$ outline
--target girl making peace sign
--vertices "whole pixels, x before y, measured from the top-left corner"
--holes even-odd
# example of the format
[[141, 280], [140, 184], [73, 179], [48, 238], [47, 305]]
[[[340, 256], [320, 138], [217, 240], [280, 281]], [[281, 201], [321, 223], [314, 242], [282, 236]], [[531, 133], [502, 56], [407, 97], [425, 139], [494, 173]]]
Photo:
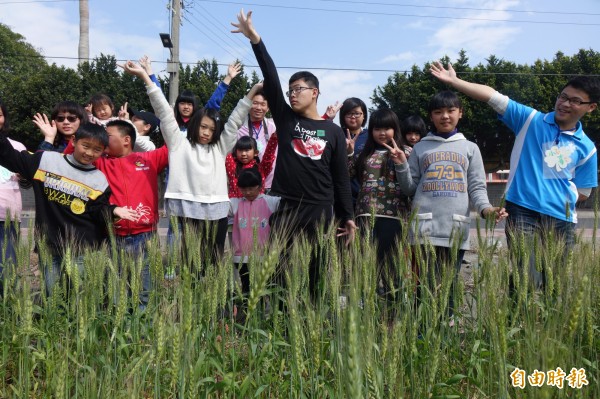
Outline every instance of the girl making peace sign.
[[[394, 161], [398, 158], [399, 146], [404, 149], [404, 142], [401, 135], [399, 119], [394, 112], [388, 109], [381, 109], [372, 113], [369, 120], [368, 133], [364, 147], [360, 153], [350, 158], [349, 169], [351, 178], [356, 177], [359, 183], [359, 189], [356, 206], [357, 221], [365, 227], [369, 226], [371, 215], [375, 217], [372, 236], [377, 246], [377, 257], [380, 268], [380, 276], [384, 283], [385, 291], [389, 294], [397, 283], [392, 262], [397, 240], [402, 230], [401, 220], [408, 209], [408, 198], [402, 194], [396, 176]], [[353, 147], [355, 138], [347, 138], [348, 148]]]

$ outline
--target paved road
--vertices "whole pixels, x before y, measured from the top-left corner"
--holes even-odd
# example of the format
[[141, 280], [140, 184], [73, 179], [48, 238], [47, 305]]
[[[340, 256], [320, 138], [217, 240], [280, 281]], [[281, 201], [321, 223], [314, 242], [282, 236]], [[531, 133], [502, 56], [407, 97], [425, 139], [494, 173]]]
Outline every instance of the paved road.
[[[596, 216], [592, 210], [578, 210], [578, 230], [583, 232], [583, 238], [593, 238], [593, 230]], [[504, 241], [505, 236], [504, 229], [505, 223], [501, 221], [495, 228], [491, 236], [500, 239]], [[473, 238], [477, 237], [477, 215], [474, 211], [471, 215], [472, 217], [470, 234], [473, 244]], [[24, 211], [22, 215], [22, 227], [26, 229], [31, 219], [35, 218], [35, 212], [26, 212]], [[161, 218], [159, 224], [159, 234], [162, 236], [166, 236], [168, 224], [168, 218]], [[597, 236], [600, 237], [600, 213], [598, 216], [598, 223]], [[481, 220], [479, 220], [480, 228], [484, 229], [485, 223]]]

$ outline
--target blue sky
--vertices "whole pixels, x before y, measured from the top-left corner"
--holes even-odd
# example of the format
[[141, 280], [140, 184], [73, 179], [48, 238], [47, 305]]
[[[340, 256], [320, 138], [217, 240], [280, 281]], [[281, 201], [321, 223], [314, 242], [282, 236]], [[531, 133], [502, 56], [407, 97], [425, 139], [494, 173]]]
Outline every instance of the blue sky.
[[[215, 58], [222, 66], [220, 71], [225, 72], [226, 64], [238, 58], [248, 65], [257, 65], [249, 44], [243, 36], [230, 34], [230, 25], [241, 8], [254, 11], [254, 22], [278, 67], [283, 83], [294, 72], [301, 69], [311, 69], [321, 80], [320, 109], [324, 110], [326, 105], [350, 96], [360, 97], [368, 103], [374, 87], [384, 84], [393, 71], [403, 71], [445, 55], [455, 58], [460, 49], [465, 49], [472, 65], [482, 62], [491, 54], [510, 61], [532, 64], [536, 59], [552, 59], [557, 50], [571, 56], [581, 48], [600, 51], [600, 0], [581, 0], [571, 3], [552, 0], [451, 0], [407, 1], [305, 0], [298, 2], [275, 0], [257, 0], [252, 2], [187, 0], [181, 28], [181, 61], [193, 63], [204, 58]], [[169, 53], [161, 44], [158, 33], [169, 32], [169, 13], [166, 0], [90, 0], [90, 55], [113, 54], [119, 59], [137, 59], [144, 54], [151, 56], [156, 71], [164, 70]], [[78, 46], [78, 0], [0, 0], [0, 21], [22, 35], [51, 61], [69, 66], [75, 66]]]

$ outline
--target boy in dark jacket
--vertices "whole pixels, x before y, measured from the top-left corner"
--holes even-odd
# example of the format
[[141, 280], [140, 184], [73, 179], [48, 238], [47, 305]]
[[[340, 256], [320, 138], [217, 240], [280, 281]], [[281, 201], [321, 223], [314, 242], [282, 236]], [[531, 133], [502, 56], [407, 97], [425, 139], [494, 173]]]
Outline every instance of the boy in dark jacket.
[[[56, 152], [42, 151], [31, 154], [26, 151], [15, 151], [5, 137], [0, 137], [0, 164], [15, 173], [19, 173], [23, 178], [31, 182], [34, 190], [36, 209], [35, 225], [38, 232], [44, 237], [52, 255], [51, 264], [43, 264], [47, 294], [50, 295], [55, 284], [60, 277], [62, 260], [68, 245], [75, 251], [87, 247], [99, 247], [107, 237], [106, 223], [113, 217], [134, 221], [136, 216], [134, 211], [109, 204], [110, 189], [106, 176], [92, 165], [101, 156], [108, 144], [108, 135], [102, 126], [86, 123], [77, 130], [73, 144], [74, 149], [73, 154], [67, 155]], [[84, 273], [81, 255], [76, 260], [80, 270], [80, 275]]]

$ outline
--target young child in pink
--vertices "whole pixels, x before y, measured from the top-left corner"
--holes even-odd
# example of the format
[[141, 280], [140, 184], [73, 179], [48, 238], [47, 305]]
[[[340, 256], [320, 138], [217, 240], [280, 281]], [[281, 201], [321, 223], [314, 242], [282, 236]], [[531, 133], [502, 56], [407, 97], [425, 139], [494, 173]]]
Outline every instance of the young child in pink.
[[277, 208], [281, 198], [262, 194], [263, 180], [257, 168], [242, 169], [238, 177], [237, 184], [243, 198], [231, 198], [230, 214], [233, 218], [232, 243], [234, 264], [239, 273], [242, 284], [242, 293], [246, 296], [250, 289], [250, 280], [248, 266], [249, 258], [254, 251], [258, 251], [257, 256], [261, 257], [264, 246], [268, 239], [270, 230], [269, 219], [272, 214]]
[[[3, 294], [3, 268], [12, 262], [15, 267], [17, 262], [16, 249], [19, 234], [22, 205], [21, 193], [19, 187], [27, 188], [27, 182], [21, 179], [18, 174], [12, 172], [0, 165], [0, 299]], [[0, 136], [8, 136], [9, 126], [7, 111], [4, 103], [0, 98]], [[25, 146], [21, 143], [7, 137], [8, 141], [15, 150], [26, 151]]]

